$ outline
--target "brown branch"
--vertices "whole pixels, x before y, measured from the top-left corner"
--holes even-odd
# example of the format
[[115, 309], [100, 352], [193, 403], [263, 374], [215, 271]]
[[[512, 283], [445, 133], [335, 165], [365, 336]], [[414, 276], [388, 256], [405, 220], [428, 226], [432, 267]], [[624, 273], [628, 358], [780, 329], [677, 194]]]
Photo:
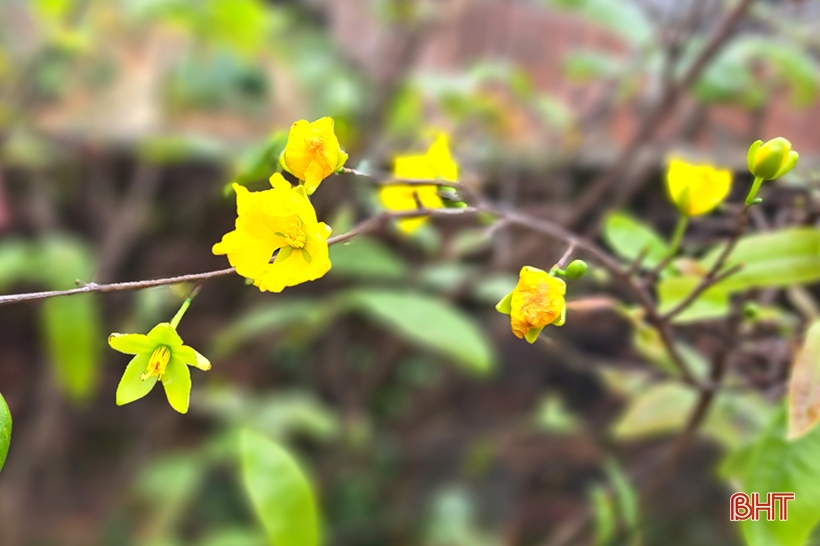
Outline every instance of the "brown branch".
[[[149, 280], [105, 284], [89, 283], [84, 283], [77, 288], [65, 290], [58, 290], [0, 296], [0, 306], [16, 303], [86, 293], [105, 293], [137, 290], [160, 286], [190, 282], [203, 282], [218, 277], [226, 276], [235, 273], [235, 268], [226, 268], [218, 270]], [[348, 232], [328, 239], [328, 245], [342, 243], [360, 234], [375, 230], [392, 218], [402, 218], [422, 216], [449, 216], [478, 212], [475, 208], [468, 207], [457, 209], [445, 209], [419, 210], [385, 213], [369, 218]]]
[[400, 185], [423, 186], [444, 186], [456, 188], [462, 187], [464, 185], [457, 181], [449, 181], [442, 179], [430, 179], [402, 178], [396, 177], [388, 173], [374, 173], [343, 167], [340, 172], [344, 173], [367, 178], [372, 183], [376, 185]]

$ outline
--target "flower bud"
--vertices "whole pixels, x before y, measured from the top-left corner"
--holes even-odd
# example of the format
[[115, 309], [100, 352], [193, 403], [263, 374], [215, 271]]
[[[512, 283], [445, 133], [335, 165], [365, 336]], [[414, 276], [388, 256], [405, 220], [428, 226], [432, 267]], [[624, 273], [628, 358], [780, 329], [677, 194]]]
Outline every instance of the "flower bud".
[[747, 158], [749, 171], [756, 177], [766, 180], [778, 179], [791, 171], [798, 161], [799, 154], [791, 149], [791, 144], [786, 138], [778, 137], [765, 143], [760, 140], [756, 141], [750, 146]]
[[760, 317], [761, 313], [760, 307], [754, 302], [745, 302], [742, 308], [742, 312], [744, 317], [751, 320], [754, 320]]
[[576, 280], [582, 278], [586, 274], [587, 270], [587, 264], [582, 260], [574, 260], [567, 266], [565, 270], [565, 274], [566, 278], [572, 280]]

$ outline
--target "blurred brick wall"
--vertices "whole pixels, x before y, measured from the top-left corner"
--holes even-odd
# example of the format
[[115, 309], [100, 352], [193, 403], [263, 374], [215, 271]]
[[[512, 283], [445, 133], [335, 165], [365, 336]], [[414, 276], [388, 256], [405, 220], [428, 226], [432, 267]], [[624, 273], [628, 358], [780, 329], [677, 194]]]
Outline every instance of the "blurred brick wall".
[[[562, 60], [568, 52], [579, 49], [627, 52], [620, 40], [594, 25], [571, 14], [550, 10], [539, 4], [525, 0], [438, 0], [442, 15], [440, 22], [425, 35], [413, 65], [414, 69], [442, 72], [464, 67], [481, 60], [507, 60], [526, 69], [539, 89], [564, 99], [576, 111], [585, 111], [603, 94], [612, 91], [601, 84], [579, 85], [567, 81], [562, 72]], [[785, 134], [806, 155], [817, 156], [820, 149], [820, 103], [802, 111], [791, 108], [786, 97], [781, 94], [763, 112], [756, 114], [730, 106], [713, 106], [704, 114], [689, 143], [707, 154], [717, 149], [735, 156], [738, 148], [745, 148], [752, 136], [764, 138]], [[327, 4], [335, 37], [350, 57], [378, 79], [401, 58], [392, 31], [371, 17], [373, 0], [330, 0]], [[635, 129], [638, 121], [633, 104], [620, 109], [603, 128], [610, 144], [623, 143]], [[669, 134], [686, 121], [690, 123], [694, 105], [691, 100], [685, 100], [676, 119], [670, 120], [663, 132]]]

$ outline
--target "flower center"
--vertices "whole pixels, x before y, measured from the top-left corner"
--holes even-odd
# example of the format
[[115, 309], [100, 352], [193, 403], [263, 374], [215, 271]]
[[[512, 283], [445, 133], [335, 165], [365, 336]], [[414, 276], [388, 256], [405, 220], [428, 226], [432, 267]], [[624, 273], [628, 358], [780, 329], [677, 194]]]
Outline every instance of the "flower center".
[[314, 137], [307, 142], [307, 147], [309, 151], [313, 154], [320, 153], [323, 149], [323, 143], [321, 139]]
[[290, 225], [282, 235], [288, 245], [293, 248], [301, 249], [305, 247], [306, 241], [306, 236], [303, 230], [299, 227], [295, 225]]
[[141, 380], [145, 380], [152, 376], [156, 376], [160, 379], [164, 373], [171, 356], [170, 348], [164, 345], [157, 346], [149, 358], [148, 366], [145, 373], [140, 376]]

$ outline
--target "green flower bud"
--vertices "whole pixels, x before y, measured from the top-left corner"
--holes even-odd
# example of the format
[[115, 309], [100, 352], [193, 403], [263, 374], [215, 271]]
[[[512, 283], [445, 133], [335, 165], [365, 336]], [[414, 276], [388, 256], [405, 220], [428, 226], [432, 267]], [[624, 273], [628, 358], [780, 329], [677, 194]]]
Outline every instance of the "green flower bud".
[[586, 273], [588, 268], [586, 263], [582, 260], [574, 260], [566, 267], [565, 274], [566, 278], [573, 280], [579, 279], [583, 277]]
[[765, 143], [759, 140], [752, 144], [747, 155], [748, 167], [753, 175], [764, 180], [770, 180], [780, 178], [793, 169], [799, 158], [797, 151], [792, 151], [790, 142], [786, 138], [778, 137]]
[[759, 318], [761, 313], [760, 307], [756, 303], [752, 302], [745, 302], [742, 309], [743, 314], [745, 318], [752, 320]]

